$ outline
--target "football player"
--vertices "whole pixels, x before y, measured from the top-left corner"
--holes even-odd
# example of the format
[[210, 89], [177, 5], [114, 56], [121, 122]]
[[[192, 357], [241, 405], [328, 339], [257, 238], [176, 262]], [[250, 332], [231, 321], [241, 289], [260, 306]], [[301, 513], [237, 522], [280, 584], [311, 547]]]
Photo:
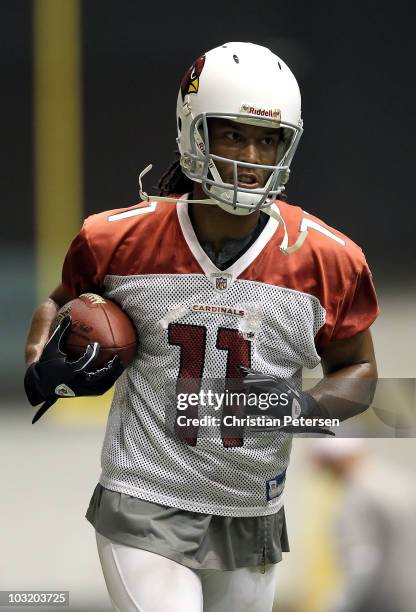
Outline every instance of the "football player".
[[[265, 612], [273, 606], [276, 564], [288, 547], [283, 505], [286, 471], [289, 463], [293, 417], [301, 417], [309, 430], [326, 418], [343, 420], [366, 409], [371, 400], [371, 383], [377, 376], [370, 326], [379, 312], [371, 276], [361, 249], [347, 237], [301, 209], [284, 201], [284, 188], [302, 131], [301, 101], [298, 83], [286, 63], [266, 48], [253, 44], [232, 42], [214, 49], [199, 57], [182, 79], [177, 100], [178, 157], [160, 181], [160, 197], [148, 196], [141, 185], [141, 203], [89, 216], [71, 245], [64, 262], [61, 284], [35, 312], [26, 347], [28, 368], [24, 384], [31, 404], [54, 402], [64, 384], [78, 396], [104, 392], [121, 373], [116, 361], [95, 374], [92, 346], [78, 362], [70, 362], [60, 348], [69, 322], [64, 320], [44, 349], [52, 320], [60, 306], [85, 291], [100, 293], [119, 303], [135, 323], [140, 340], [137, 357], [117, 381], [102, 452], [102, 472], [86, 515], [95, 528], [100, 559], [112, 604], [117, 611]], [[241, 405], [223, 406], [221, 424], [206, 431], [192, 419], [180, 435], [178, 412], [174, 412], [175, 428], [170, 427], [172, 393], [209, 391], [222, 381], [238, 382], [246, 397], [286, 397], [273, 413], [289, 419], [287, 427], [266, 428], [228, 427], [223, 416], [241, 415]], [[312, 368], [321, 362], [325, 378], [309, 393], [301, 392], [302, 367]], [[200, 406], [187, 405], [182, 416], [202, 416], [202, 400]]]

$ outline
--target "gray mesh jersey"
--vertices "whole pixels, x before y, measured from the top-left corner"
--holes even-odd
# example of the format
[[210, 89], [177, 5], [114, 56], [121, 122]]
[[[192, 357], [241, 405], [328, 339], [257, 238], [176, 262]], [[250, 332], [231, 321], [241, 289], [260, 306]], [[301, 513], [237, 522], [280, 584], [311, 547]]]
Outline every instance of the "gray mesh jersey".
[[168, 203], [146, 203], [89, 217], [71, 246], [64, 263], [63, 286], [74, 296], [86, 291], [100, 292], [119, 303], [136, 325], [139, 339], [138, 355], [117, 383], [103, 444], [101, 484], [106, 488], [157, 503], [190, 511], [227, 516], [259, 516], [276, 512], [282, 505], [286, 471], [290, 458], [291, 436], [281, 433], [244, 431], [243, 446], [225, 448], [221, 428], [200, 429], [193, 447], [166, 430], [166, 408], [172, 406], [171, 396], [179, 380], [189, 380], [193, 390], [207, 388], [215, 380], [238, 376], [239, 365], [249, 365], [255, 370], [300, 380], [302, 367], [312, 368], [319, 363], [319, 352], [332, 340], [350, 337], [367, 328], [377, 315], [377, 303], [369, 271], [361, 250], [347, 238], [297, 207], [279, 202], [279, 210], [285, 219], [292, 242], [301, 227], [310, 227], [309, 236], [300, 250], [288, 256], [278, 251], [283, 229], [271, 217], [260, 235], [244, 254], [226, 270], [216, 268], [198, 242], [188, 215], [188, 203], [183, 201], [176, 205]]

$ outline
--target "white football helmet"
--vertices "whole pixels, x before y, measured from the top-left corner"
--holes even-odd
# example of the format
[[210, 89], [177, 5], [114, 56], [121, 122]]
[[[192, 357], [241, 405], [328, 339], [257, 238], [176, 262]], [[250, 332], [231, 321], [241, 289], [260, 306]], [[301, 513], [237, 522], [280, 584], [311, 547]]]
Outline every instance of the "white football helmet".
[[[247, 214], [256, 209], [269, 207], [283, 190], [289, 176], [290, 165], [302, 133], [301, 98], [297, 81], [286, 63], [265, 47], [250, 43], [230, 42], [209, 51], [197, 59], [183, 78], [177, 100], [177, 115], [178, 143], [181, 167], [187, 177], [200, 183], [207, 196], [228, 212], [236, 214]], [[274, 128], [283, 128], [274, 166], [267, 166], [222, 158], [210, 152], [208, 118], [221, 118], [233, 121]], [[241, 187], [238, 183], [238, 172], [243, 167], [269, 170], [270, 175], [265, 186], [253, 189]], [[224, 183], [216, 166], [215, 161], [232, 162], [234, 183]]]

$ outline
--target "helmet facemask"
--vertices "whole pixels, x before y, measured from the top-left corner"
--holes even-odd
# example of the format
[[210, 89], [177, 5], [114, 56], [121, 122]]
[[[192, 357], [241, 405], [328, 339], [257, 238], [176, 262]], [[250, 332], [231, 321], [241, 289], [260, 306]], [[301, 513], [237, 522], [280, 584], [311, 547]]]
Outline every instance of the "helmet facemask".
[[[216, 200], [221, 207], [234, 214], [244, 215], [256, 210], [269, 207], [272, 203], [285, 190], [284, 186], [289, 177], [290, 165], [298, 144], [302, 131], [302, 126], [285, 123], [275, 120], [249, 118], [244, 114], [231, 115], [223, 113], [202, 113], [191, 120], [189, 131], [190, 151], [182, 152], [181, 165], [184, 173], [191, 179], [201, 183], [202, 188], [209, 198]], [[226, 119], [233, 122], [277, 129], [281, 128], [280, 134], [284, 136], [279, 140], [276, 150], [276, 157], [272, 165], [258, 164], [222, 157], [211, 152], [210, 143], [209, 119]], [[252, 188], [239, 185], [238, 176], [243, 168], [268, 172], [269, 176], [263, 186]], [[218, 161], [220, 165], [226, 163], [232, 165], [233, 175], [232, 183], [224, 182], [218, 169]]]

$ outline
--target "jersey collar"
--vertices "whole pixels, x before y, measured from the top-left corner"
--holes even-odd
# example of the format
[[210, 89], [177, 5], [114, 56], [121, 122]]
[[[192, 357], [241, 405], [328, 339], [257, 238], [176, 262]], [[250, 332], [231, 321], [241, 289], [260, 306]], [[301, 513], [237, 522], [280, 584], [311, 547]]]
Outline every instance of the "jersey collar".
[[[215, 265], [205, 252], [198, 240], [190, 219], [188, 209], [188, 202], [182, 200], [177, 202], [176, 206], [178, 219], [182, 233], [187, 244], [194, 257], [207, 277], [211, 279], [225, 274], [232, 282], [242, 274], [246, 269], [257, 257], [269, 242], [277, 229], [279, 224], [277, 220], [271, 217], [253, 244], [227, 269], [221, 270]], [[271, 205], [279, 212], [280, 212], [276, 204]], [[227, 283], [227, 288], [231, 284]]]

